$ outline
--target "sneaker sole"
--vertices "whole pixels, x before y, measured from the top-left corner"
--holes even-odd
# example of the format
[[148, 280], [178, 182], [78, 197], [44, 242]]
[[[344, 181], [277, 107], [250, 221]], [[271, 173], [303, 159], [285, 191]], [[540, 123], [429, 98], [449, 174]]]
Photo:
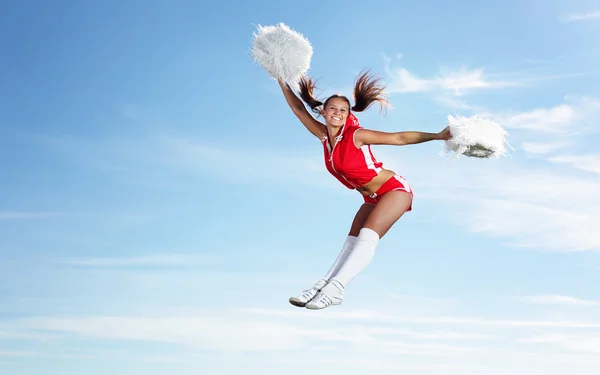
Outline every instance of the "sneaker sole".
[[290, 298], [289, 301], [289, 303], [297, 307], [305, 307], [306, 303], [295, 299], [294, 298]]
[[338, 306], [342, 304], [340, 303], [334, 303], [324, 307], [320, 307], [308, 304], [305, 304], [304, 308], [311, 310], [321, 310], [335, 306]]

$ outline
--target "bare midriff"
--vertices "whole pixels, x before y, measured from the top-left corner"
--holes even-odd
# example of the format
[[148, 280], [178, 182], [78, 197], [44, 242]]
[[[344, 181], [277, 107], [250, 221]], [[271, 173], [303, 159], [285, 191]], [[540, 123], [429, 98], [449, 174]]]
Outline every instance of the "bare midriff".
[[396, 174], [396, 173], [392, 171], [387, 169], [383, 169], [379, 174], [366, 184], [355, 189], [365, 196], [367, 196], [376, 193], [379, 188], [390, 178]]

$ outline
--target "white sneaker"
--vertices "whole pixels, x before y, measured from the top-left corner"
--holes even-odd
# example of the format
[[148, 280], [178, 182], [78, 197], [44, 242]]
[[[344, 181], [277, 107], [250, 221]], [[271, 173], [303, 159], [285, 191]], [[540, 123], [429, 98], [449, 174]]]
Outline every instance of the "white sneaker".
[[344, 293], [344, 289], [343, 285], [336, 280], [331, 280], [326, 286], [322, 288], [320, 292], [309, 302], [305, 304], [306, 309], [316, 310], [323, 309], [335, 305], [340, 305], [342, 302]]
[[303, 291], [301, 295], [299, 296], [289, 298], [289, 302], [293, 305], [299, 307], [303, 307], [316, 296], [327, 283], [328, 281], [324, 279], [320, 279], [322, 280], [317, 281], [313, 287], [309, 289]]

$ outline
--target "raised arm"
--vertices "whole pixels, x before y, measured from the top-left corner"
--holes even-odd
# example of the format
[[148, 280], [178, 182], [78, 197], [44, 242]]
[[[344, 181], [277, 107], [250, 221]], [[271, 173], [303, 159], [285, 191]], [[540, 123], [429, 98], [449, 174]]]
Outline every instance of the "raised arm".
[[292, 90], [287, 83], [285, 83], [280, 80], [277, 80], [280, 86], [287, 102], [290, 107], [294, 113], [306, 128], [315, 136], [320, 139], [323, 137], [325, 125], [318, 121], [309, 113], [304, 104]]
[[415, 131], [391, 132], [384, 132], [367, 129], [361, 129], [355, 133], [355, 144], [358, 148], [369, 144], [378, 145], [395, 145], [399, 146], [423, 143], [435, 140], [448, 140], [451, 135], [448, 127], [438, 133], [431, 133]]

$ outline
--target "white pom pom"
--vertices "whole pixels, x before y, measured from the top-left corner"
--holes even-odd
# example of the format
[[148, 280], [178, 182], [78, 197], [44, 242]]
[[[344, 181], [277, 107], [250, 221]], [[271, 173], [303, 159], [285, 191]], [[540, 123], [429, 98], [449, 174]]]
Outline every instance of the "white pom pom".
[[276, 26], [258, 26], [258, 31], [254, 35], [251, 51], [254, 61], [261, 65], [272, 78], [281, 80], [295, 86], [301, 77], [306, 74], [310, 66], [313, 50], [309, 41], [301, 34], [281, 23]]
[[478, 158], [498, 158], [506, 153], [505, 142], [505, 138], [508, 133], [497, 123], [477, 116], [467, 118], [460, 116], [455, 117], [448, 115], [448, 126], [452, 137], [446, 143], [446, 153], [453, 151], [456, 153], [455, 157], [462, 155]]

